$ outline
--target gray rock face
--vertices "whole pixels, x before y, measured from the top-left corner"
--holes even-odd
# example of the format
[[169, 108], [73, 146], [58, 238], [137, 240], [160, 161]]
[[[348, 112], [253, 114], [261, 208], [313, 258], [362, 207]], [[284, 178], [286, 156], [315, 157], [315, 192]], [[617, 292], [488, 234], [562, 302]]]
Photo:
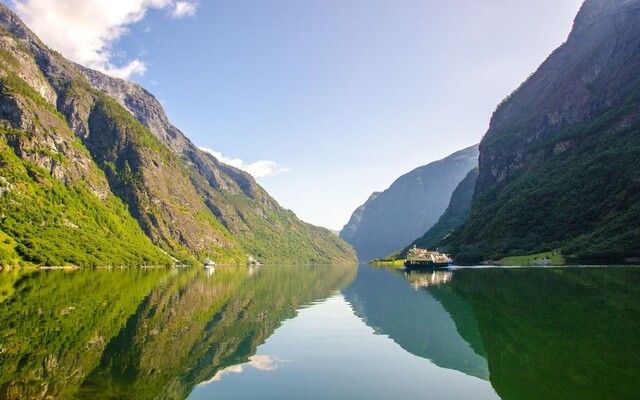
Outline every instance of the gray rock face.
[[388, 189], [380, 193], [374, 193], [367, 201], [354, 212], [349, 223], [341, 230], [341, 237], [353, 246], [362, 262], [385, 256], [392, 252], [403, 248], [422, 235], [435, 223], [445, 210], [455, 188], [471, 169], [477, 166], [478, 146], [476, 145], [455, 153], [443, 159], [418, 168], [397, 179]]
[[560, 249], [569, 262], [592, 263], [616, 263], [640, 254], [640, 187], [637, 180], [640, 175], [640, 20], [640, 0], [586, 0], [577, 16], [567, 41], [551, 54], [531, 76], [495, 110], [488, 131], [480, 144], [479, 174], [469, 218], [463, 227], [452, 235], [447, 245], [457, 261], [471, 263], [513, 255], [532, 254]]
[[194, 166], [204, 176], [212, 187], [225, 190], [235, 194], [242, 193], [261, 202], [265, 206], [269, 208], [278, 208], [277, 204], [257, 184], [253, 178], [245, 172], [219, 162], [215, 157], [201, 150], [196, 146], [177, 128], [171, 124], [158, 100], [149, 92], [137, 84], [117, 78], [111, 77], [94, 70], [78, 65], [79, 70], [95, 88], [106, 93], [129, 111], [161, 141], [169, 147], [174, 153], [179, 155]]
[[[640, 24], [636, 23], [640, 14], [640, 0], [586, 0], [575, 20], [573, 29], [566, 43], [553, 52], [537, 71], [499, 106], [492, 117], [489, 129], [480, 145], [478, 193], [482, 193], [498, 185], [520, 171], [538, 165], [541, 161], [532, 149], [566, 127], [586, 121], [613, 107], [620, 106], [635, 86], [628, 84], [634, 81], [640, 69]], [[573, 144], [569, 142], [559, 146], [558, 151]]]

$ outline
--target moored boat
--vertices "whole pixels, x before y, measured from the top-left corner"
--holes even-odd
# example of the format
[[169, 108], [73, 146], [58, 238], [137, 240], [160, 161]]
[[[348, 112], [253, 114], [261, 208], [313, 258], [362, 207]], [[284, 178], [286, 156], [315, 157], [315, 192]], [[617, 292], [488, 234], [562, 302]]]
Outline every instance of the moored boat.
[[446, 254], [435, 251], [431, 251], [415, 246], [409, 250], [404, 263], [406, 269], [433, 269], [446, 268], [452, 263], [452, 259]]

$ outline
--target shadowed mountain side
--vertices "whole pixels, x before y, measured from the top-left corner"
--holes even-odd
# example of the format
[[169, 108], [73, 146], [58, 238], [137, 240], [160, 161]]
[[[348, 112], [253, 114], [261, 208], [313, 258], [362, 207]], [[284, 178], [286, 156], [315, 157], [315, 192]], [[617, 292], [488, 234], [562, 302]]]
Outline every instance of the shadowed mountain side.
[[468, 174], [460, 183], [453, 192], [449, 205], [436, 224], [426, 232], [423, 236], [416, 240], [409, 246], [400, 253], [400, 257], [405, 257], [409, 249], [415, 245], [421, 248], [431, 249], [437, 248], [437, 244], [448, 236], [456, 229], [463, 225], [468, 218], [478, 175], [478, 168], [474, 168]]
[[[354, 281], [343, 292], [345, 298], [352, 306], [357, 316], [374, 329], [377, 334], [387, 335], [405, 350], [417, 356], [428, 359], [438, 366], [456, 370], [485, 380], [489, 380], [489, 370], [486, 361], [482, 355], [481, 345], [476, 340], [477, 334], [471, 333], [476, 350], [459, 334], [454, 321], [442, 304], [430, 291], [422, 288], [413, 289], [403, 274], [385, 269], [377, 269], [363, 265], [358, 268], [358, 273]], [[458, 323], [462, 328], [472, 332], [479, 331], [474, 325], [473, 314], [470, 309], [465, 309], [465, 302], [451, 291], [442, 289], [439, 293], [439, 297], [447, 298], [450, 304], [456, 304], [456, 311], [466, 320]]]
[[592, 263], [622, 263], [640, 257], [640, 112], [640, 0], [586, 0], [577, 16], [567, 41], [550, 55], [538, 69], [515, 91], [498, 106], [492, 117], [489, 128], [480, 145], [479, 176], [469, 218], [463, 227], [445, 240], [447, 249], [457, 260], [469, 263], [561, 249], [569, 262]]

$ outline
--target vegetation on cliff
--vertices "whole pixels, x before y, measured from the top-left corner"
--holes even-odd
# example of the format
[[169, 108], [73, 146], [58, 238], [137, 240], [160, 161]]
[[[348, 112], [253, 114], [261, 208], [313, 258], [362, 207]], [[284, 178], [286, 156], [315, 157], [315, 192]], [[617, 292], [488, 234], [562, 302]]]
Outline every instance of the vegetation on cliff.
[[463, 227], [439, 244], [453, 253], [458, 261], [470, 263], [509, 256], [560, 250], [568, 262], [609, 263], [631, 261], [640, 257], [640, 103], [640, 10], [638, 1], [611, 1], [587, 0], [582, 7], [567, 42], [554, 52], [526, 82], [498, 107], [492, 118], [489, 130], [480, 144], [479, 176], [468, 221]]
[[219, 263], [245, 263], [249, 255], [264, 263], [339, 263], [356, 261], [353, 250], [328, 230], [303, 223], [291, 212], [283, 209], [248, 174], [224, 164], [196, 147], [168, 121], [161, 106], [151, 94], [136, 84], [104, 75], [68, 61], [48, 48], [4, 5], [0, 5], [0, 130], [0, 200], [3, 212], [0, 216], [0, 265], [143, 265], [179, 262], [195, 263], [209, 257]]
[[466, 222], [471, 205], [478, 175], [478, 168], [473, 168], [459, 184], [454, 191], [450, 200], [449, 205], [436, 224], [427, 231], [423, 236], [416, 240], [394, 257], [400, 257], [404, 258], [411, 247], [416, 246], [421, 248], [432, 249], [437, 248], [438, 244]]

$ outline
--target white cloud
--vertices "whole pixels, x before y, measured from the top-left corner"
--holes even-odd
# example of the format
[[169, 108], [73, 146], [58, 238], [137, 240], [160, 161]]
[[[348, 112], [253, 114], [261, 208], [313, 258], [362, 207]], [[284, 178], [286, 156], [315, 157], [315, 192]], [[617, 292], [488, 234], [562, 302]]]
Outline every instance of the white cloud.
[[174, 8], [171, 14], [173, 18], [179, 18], [185, 16], [193, 16], [196, 11], [196, 4], [192, 2], [186, 1], [177, 1], [174, 6]]
[[113, 76], [122, 78], [127, 79], [132, 76], [137, 75], [143, 75], [147, 70], [146, 66], [144, 62], [138, 59], [134, 59], [127, 64], [121, 67], [108, 66], [101, 71]]
[[278, 367], [278, 363], [283, 361], [275, 357], [268, 355], [254, 355], [249, 358], [249, 362], [231, 366], [217, 372], [210, 380], [200, 383], [199, 386], [207, 385], [211, 383], [220, 381], [224, 376], [232, 373], [239, 374], [243, 372], [246, 367], [250, 367], [264, 372], [267, 371], [275, 371]]
[[114, 42], [127, 32], [128, 26], [142, 20], [149, 9], [167, 9], [174, 18], [195, 14], [195, 4], [187, 1], [166, 0], [13, 0], [15, 9], [29, 27], [49, 46], [73, 61], [118, 77], [126, 78], [146, 72], [146, 66], [142, 60], [136, 59], [126, 62], [121, 65], [114, 65], [112, 47]]
[[212, 155], [222, 162], [226, 164], [242, 170], [257, 178], [274, 176], [280, 173], [291, 171], [289, 168], [279, 166], [275, 161], [269, 160], [261, 160], [247, 164], [241, 159], [228, 157], [219, 152], [209, 148], [201, 147], [202, 150]]

